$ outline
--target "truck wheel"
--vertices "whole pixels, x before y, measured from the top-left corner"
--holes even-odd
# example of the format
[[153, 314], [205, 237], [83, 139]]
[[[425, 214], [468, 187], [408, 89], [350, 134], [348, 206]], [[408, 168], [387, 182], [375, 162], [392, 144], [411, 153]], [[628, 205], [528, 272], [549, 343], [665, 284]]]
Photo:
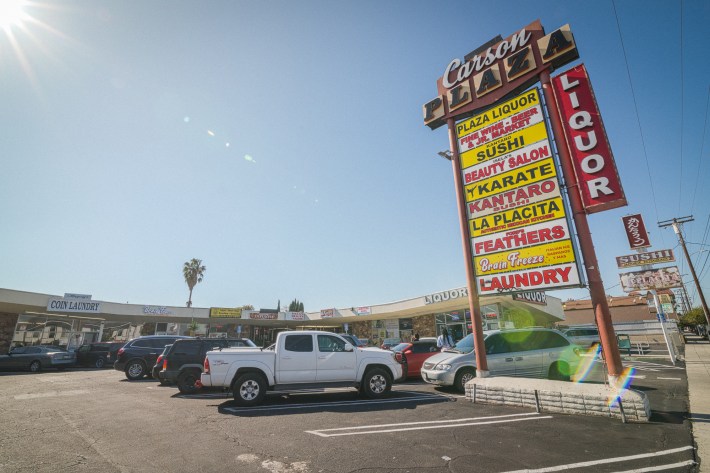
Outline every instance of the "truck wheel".
[[460, 392], [465, 393], [465, 385], [475, 377], [475, 370], [468, 368], [464, 368], [457, 373], [454, 384], [455, 389]]
[[125, 372], [127, 379], [132, 380], [138, 380], [144, 377], [146, 373], [146, 368], [142, 361], [137, 360], [133, 360], [126, 365]]
[[237, 405], [245, 407], [255, 406], [261, 403], [265, 396], [267, 387], [264, 379], [261, 375], [251, 372], [242, 375], [236, 379], [232, 386], [234, 399]]
[[179, 390], [182, 394], [193, 394], [198, 392], [200, 390], [195, 386], [196, 381], [200, 379], [200, 373], [195, 370], [188, 370], [181, 372], [177, 379], [177, 386]]
[[35, 360], [31, 362], [29, 366], [29, 371], [34, 373], [42, 371], [41, 370], [41, 362], [37, 360]]
[[373, 368], [365, 373], [363, 380], [362, 389], [365, 396], [372, 399], [386, 396], [391, 391], [392, 381], [390, 374], [381, 368]]
[[104, 367], [105, 363], [105, 362], [104, 358], [100, 358], [102, 357], [98, 358], [97, 358], [94, 365], [95, 365], [95, 367], [100, 369]]

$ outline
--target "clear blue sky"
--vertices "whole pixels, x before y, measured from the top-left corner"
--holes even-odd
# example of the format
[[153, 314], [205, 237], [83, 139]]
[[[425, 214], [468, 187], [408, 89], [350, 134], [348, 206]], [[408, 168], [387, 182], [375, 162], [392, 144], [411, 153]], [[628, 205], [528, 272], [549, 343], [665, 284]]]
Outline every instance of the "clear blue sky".
[[[539, 17], [548, 32], [569, 22], [590, 75], [630, 205], [589, 217], [607, 293], [622, 295], [614, 256], [630, 254], [620, 216], [641, 212], [650, 230], [654, 250], [678, 246], [672, 229], [659, 230], [655, 222], [693, 214], [695, 221], [684, 226], [692, 253], [702, 250], [710, 212], [708, 200], [710, 132], [705, 133], [710, 67], [710, 1], [616, 0], [616, 9], [628, 61], [628, 72], [612, 1], [458, 2], [412, 1], [36, 1], [24, 9], [33, 20], [0, 32], [0, 287], [53, 294], [84, 293], [104, 301], [183, 306], [189, 294], [181, 273], [183, 262], [199, 257], [207, 267], [204, 281], [194, 289], [195, 307], [252, 305], [267, 309], [299, 298], [307, 311], [385, 303], [466, 285], [450, 164], [435, 154], [449, 146], [445, 128], [432, 131], [423, 125], [421, 105], [436, 96], [435, 82], [451, 59], [461, 57], [498, 34], [506, 37]], [[695, 254], [707, 293], [710, 289], [706, 253]], [[553, 292], [563, 299], [589, 297], [586, 289]]]

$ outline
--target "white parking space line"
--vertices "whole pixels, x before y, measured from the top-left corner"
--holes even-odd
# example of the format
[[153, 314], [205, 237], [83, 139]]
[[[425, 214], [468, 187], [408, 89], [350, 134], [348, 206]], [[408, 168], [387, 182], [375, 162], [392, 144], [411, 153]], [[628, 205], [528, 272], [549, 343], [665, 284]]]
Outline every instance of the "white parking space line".
[[[541, 416], [536, 413], [526, 413], [498, 416], [494, 416], [453, 420], [449, 419], [444, 420], [375, 425], [362, 426], [306, 431], [304, 432], [323, 437], [331, 437], [387, 433], [408, 431], [463, 427], [468, 426], [494, 424], [516, 422], [532, 420], [549, 419], [554, 418], [551, 416]], [[359, 429], [372, 429], [366, 430], [359, 431]]]
[[[694, 449], [694, 446], [686, 446], [667, 450], [642, 454], [589, 461], [543, 468], [537, 469], [530, 469], [510, 471], [504, 473], [545, 473], [593, 466], [612, 463], [628, 461], [653, 457], [657, 457], [681, 452]], [[640, 470], [630, 470], [633, 471], [642, 471]], [[654, 470], [646, 470], [650, 472]]]
[[88, 394], [88, 390], [69, 390], [67, 391], [53, 391], [42, 393], [25, 394], [13, 396], [15, 400], [23, 400], [43, 398], [47, 398], [64, 396], [81, 395]]
[[370, 400], [343, 401], [335, 402], [307, 403], [278, 406], [261, 406], [246, 408], [230, 408], [232, 407], [223, 408], [223, 411], [232, 412], [257, 412], [260, 410], [266, 410], [271, 411], [278, 410], [301, 409], [310, 409], [318, 407], [330, 407], [337, 406], [385, 404], [390, 403], [417, 401], [429, 402], [434, 400], [443, 401], [447, 400], [448, 396], [437, 395], [420, 393], [418, 396], [398, 398], [374, 401]]
[[624, 471], [625, 472], [614, 472], [617, 473], [641, 473], [668, 470], [679, 468], [685, 466], [690, 466], [695, 464], [695, 461], [691, 460], [686, 460], [688, 461], [664, 465], [643, 468]]
[[657, 379], [662, 380], [682, 380], [682, 378], [668, 377], [657, 377]]

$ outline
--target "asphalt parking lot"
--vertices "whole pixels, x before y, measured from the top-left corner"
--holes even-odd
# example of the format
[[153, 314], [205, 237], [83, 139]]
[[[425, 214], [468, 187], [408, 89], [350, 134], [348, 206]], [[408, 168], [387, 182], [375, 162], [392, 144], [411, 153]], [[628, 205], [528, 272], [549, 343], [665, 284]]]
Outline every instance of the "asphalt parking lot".
[[0, 372], [0, 472], [143, 472], [224, 471], [274, 473], [383, 472], [555, 472], [697, 471], [689, 422], [685, 419], [687, 408], [687, 383], [682, 365], [676, 368], [664, 363], [639, 360], [633, 364], [637, 368], [635, 386], [649, 394], [655, 414], [649, 424], [624, 424], [615, 419], [549, 414], [509, 407], [473, 404], [456, 393], [415, 381], [396, 385], [392, 397], [378, 401], [359, 398], [354, 390], [330, 390], [324, 393], [270, 394], [262, 406], [250, 409], [238, 408], [226, 394], [217, 392], [183, 396], [173, 387], [165, 387], [152, 380], [128, 382], [122, 373], [112, 370], [85, 370], [51, 371], [35, 374]]

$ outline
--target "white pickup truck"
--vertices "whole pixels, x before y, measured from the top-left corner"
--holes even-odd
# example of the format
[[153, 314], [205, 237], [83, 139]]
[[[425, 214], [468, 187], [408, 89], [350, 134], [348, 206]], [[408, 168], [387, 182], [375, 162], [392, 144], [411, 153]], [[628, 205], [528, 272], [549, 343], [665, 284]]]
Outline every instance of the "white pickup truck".
[[275, 345], [265, 348], [222, 349], [207, 352], [200, 383], [205, 387], [220, 387], [232, 390], [236, 404], [243, 406], [253, 406], [263, 401], [267, 390], [283, 391], [331, 387], [354, 387], [367, 397], [376, 398], [389, 394], [392, 384], [404, 378], [402, 362], [394, 352], [372, 348], [362, 349], [353, 346], [335, 333], [316, 331], [289, 331], [278, 333]]

